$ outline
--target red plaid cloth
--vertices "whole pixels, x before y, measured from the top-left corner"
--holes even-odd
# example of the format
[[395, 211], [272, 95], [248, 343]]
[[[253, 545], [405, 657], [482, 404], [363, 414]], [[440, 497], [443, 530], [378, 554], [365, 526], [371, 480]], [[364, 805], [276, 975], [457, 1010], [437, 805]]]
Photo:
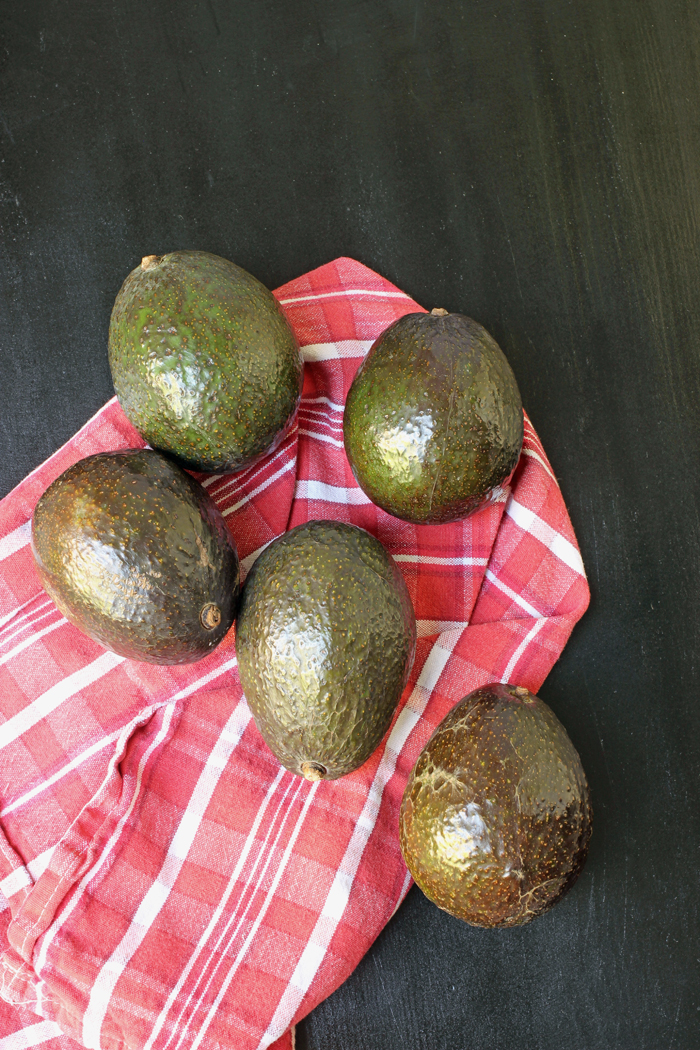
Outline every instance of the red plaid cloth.
[[531, 424], [526, 420], [524, 452], [511, 482], [476, 516], [449, 526], [417, 527], [392, 518], [371, 504], [354, 482], [342, 447], [342, 412], [349, 385], [370, 344], [390, 322], [421, 307], [383, 278], [350, 259], [339, 259], [279, 289], [276, 294], [299, 337], [307, 367], [297, 426], [273, 456], [242, 473], [203, 480], [231, 525], [245, 572], [271, 538], [308, 519], [342, 519], [366, 528], [385, 544], [405, 575], [418, 621], [418, 654], [401, 706], [384, 743], [360, 770], [335, 782], [309, 783], [282, 769], [261, 740], [241, 693], [232, 632], [215, 652], [197, 664], [168, 668], [129, 661], [104, 650], [67, 623], [39, 586], [30, 551], [30, 516], [40, 494], [66, 467], [87, 454], [143, 445], [114, 400], [0, 504], [0, 888], [2, 892], [0, 1041], [5, 1050], [52, 1043], [50, 1050], [123, 1050], [258, 1050], [291, 1047], [290, 1027], [345, 980], [401, 902], [411, 884], [398, 845], [397, 816], [405, 782], [418, 753], [441, 718], [464, 694], [493, 679], [539, 688], [590, 598], [578, 548], [555, 477]]

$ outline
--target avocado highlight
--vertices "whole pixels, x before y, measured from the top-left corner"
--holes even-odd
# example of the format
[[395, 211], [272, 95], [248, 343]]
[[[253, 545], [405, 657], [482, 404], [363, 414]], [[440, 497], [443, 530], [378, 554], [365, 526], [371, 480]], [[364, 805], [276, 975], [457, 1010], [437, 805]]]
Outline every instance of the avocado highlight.
[[149, 255], [129, 274], [117, 296], [111, 316], [109, 335], [109, 361], [116, 393], [126, 415], [149, 445], [173, 455], [184, 467], [205, 472], [229, 473], [248, 467], [278, 446], [291, 428], [301, 394], [303, 365], [296, 337], [273, 295], [256, 278], [226, 259], [201, 251], [178, 251], [161, 256]]
[[377, 747], [387, 730], [406, 683], [415, 652], [416, 638], [415, 616], [403, 576], [380, 541], [358, 527], [337, 521], [313, 521], [296, 527], [273, 541], [255, 561], [242, 593], [236, 627], [236, 644], [242, 687], [262, 737], [284, 767], [310, 780], [339, 778], [362, 765]]
[[417, 760], [406, 787], [400, 813], [400, 843], [407, 866], [422, 891], [442, 909], [474, 926], [505, 927], [523, 924], [551, 908], [577, 880], [587, 854], [592, 824], [590, 794], [580, 759], [565, 730], [548, 705], [525, 688], [495, 683], [474, 691], [458, 703], [441, 722]]
[[107, 649], [131, 659], [160, 664], [190, 663], [203, 658], [217, 646], [233, 624], [239, 592], [239, 567], [236, 547], [223, 517], [204, 488], [168, 458], [153, 450], [129, 450], [92, 455], [71, 466], [47, 489], [36, 506], [32, 522], [32, 549], [37, 570], [45, 590], [68, 620]]
[[375, 504], [396, 517], [417, 524], [439, 524], [462, 519], [481, 507], [514, 470], [522, 448], [524, 426], [522, 404], [515, 377], [500, 347], [482, 326], [466, 316], [437, 309], [429, 313], [410, 313], [396, 321], [376, 340], [354, 378], [346, 402], [343, 425], [345, 450], [357, 483]]

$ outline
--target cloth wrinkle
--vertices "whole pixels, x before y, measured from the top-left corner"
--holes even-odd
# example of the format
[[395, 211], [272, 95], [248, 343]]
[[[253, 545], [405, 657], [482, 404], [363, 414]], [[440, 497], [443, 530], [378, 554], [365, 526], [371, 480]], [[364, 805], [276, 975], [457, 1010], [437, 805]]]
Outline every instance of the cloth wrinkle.
[[[23, 870], [11, 887], [10, 922], [0, 935], [2, 958], [0, 1038], [15, 1034], [29, 1048], [38, 1017], [59, 1027], [42, 1050], [166, 1050], [176, 1034], [178, 1050], [293, 1050], [293, 1026], [349, 975], [401, 903], [411, 885], [398, 842], [398, 810], [409, 771], [439, 721], [466, 693], [491, 681], [507, 680], [537, 691], [587, 606], [589, 594], [573, 530], [549, 461], [526, 415], [524, 453], [509, 480], [474, 516], [448, 526], [414, 526], [392, 517], [362, 498], [339, 440], [328, 441], [327, 429], [338, 434], [348, 388], [368, 348], [390, 323], [422, 308], [384, 278], [353, 260], [340, 258], [291, 282], [275, 293], [306, 355], [301, 410], [305, 417], [275, 451], [247, 473], [199, 477], [227, 519], [245, 567], [279, 534], [313, 518], [345, 520], [370, 531], [395, 555], [423, 629], [408, 683], [384, 741], [363, 767], [346, 777], [299, 792], [263, 742], [243, 696], [236, 666], [234, 630], [200, 663], [168, 667], [105, 658], [105, 651], [64, 620], [40, 624], [33, 602], [43, 594], [34, 572], [26, 525], [41, 493], [69, 464], [96, 452], [145, 446], [114, 399], [0, 504], [0, 621], [20, 643], [0, 668], [0, 725], [13, 718], [0, 754], [8, 796], [0, 830], [1, 877]], [[33, 880], [27, 866], [54, 848], [46, 868]], [[100, 748], [117, 734], [114, 750]]]

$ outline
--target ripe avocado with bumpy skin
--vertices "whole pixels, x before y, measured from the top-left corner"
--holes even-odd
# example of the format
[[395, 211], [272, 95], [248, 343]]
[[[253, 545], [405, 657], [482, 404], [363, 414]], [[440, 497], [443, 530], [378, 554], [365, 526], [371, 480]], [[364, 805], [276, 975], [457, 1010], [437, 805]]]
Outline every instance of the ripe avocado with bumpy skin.
[[236, 646], [242, 687], [262, 737], [284, 767], [310, 780], [335, 779], [361, 766], [376, 749], [387, 730], [406, 683], [415, 652], [417, 623], [403, 576], [381, 543], [362, 529], [339, 521], [312, 521], [292, 529], [272, 542], [255, 562], [243, 590], [236, 626]]
[[580, 758], [561, 723], [545, 703], [524, 688], [495, 683], [476, 690], [459, 702], [444, 718], [418, 758], [405, 790], [400, 815], [400, 839], [404, 858], [417, 885], [439, 907], [470, 924], [483, 927], [503, 927], [523, 924], [552, 907], [576, 881], [586, 858], [591, 831], [592, 814], [588, 786]]
[[303, 365], [296, 337], [272, 294], [258, 280], [234, 263], [206, 252], [180, 251], [160, 256], [146, 256], [125, 281], [114, 303], [109, 330], [109, 360], [115, 389], [123, 411], [145, 440], [153, 447], [173, 455], [186, 468], [208, 472], [228, 473], [247, 467], [278, 446], [291, 427], [301, 394]]
[[234, 621], [239, 589], [239, 567], [236, 549], [223, 517], [202, 485], [160, 453], [149, 450], [129, 450], [92, 455], [71, 466], [47, 489], [36, 506], [32, 523], [32, 546], [36, 567], [45, 590], [68, 620], [106, 648], [130, 659], [162, 664], [191, 663], [209, 654], [223, 638]]
[[348, 460], [358, 484], [374, 503], [397, 518], [419, 524], [440, 524], [464, 518], [479, 508], [511, 474], [521, 453], [524, 426], [522, 404], [515, 377], [500, 347], [482, 326], [462, 314], [436, 310], [405, 315], [389, 327], [373, 345], [352, 382], [344, 413], [344, 440]]

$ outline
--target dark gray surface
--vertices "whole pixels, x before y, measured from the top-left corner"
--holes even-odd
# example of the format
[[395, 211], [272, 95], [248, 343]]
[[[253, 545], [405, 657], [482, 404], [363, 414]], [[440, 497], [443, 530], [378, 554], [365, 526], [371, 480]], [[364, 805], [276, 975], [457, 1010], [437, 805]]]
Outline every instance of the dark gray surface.
[[541, 693], [562, 719], [581, 754], [593, 791], [595, 819], [590, 858], [579, 883], [556, 909], [523, 929], [488, 933], [468, 928], [436, 910], [415, 890], [349, 981], [298, 1029], [302, 1050], [423, 1050], [695, 1050], [700, 1044], [699, 890], [700, 790], [698, 481], [700, 365], [697, 297], [700, 190], [700, 25], [694, 0], [449, 0], [433, 5], [415, 2], [161, 0], [0, 3], [0, 214], [4, 231], [0, 268], [0, 493], [4, 493], [73, 433], [112, 393], [106, 354], [107, 321], [115, 293], [141, 255], [195, 247], [228, 256], [272, 287], [343, 253], [376, 268], [424, 304], [467, 312], [487, 327], [505, 349], [567, 500], [590, 578], [593, 603]]

